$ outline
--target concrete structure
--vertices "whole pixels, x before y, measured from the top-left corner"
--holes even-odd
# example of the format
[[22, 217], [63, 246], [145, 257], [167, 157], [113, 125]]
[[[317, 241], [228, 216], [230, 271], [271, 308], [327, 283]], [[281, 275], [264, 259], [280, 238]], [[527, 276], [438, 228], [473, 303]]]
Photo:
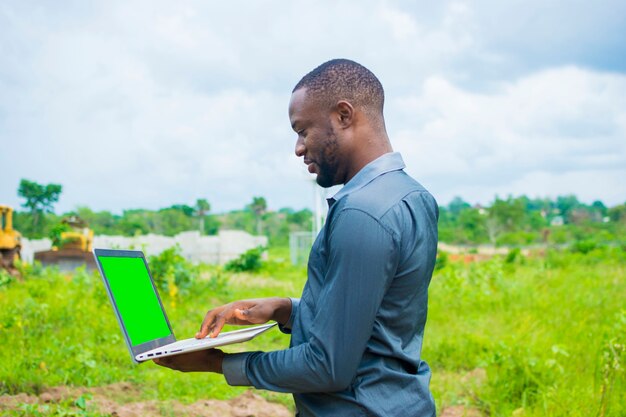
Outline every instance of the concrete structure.
[[[248, 250], [261, 246], [267, 246], [268, 240], [266, 236], [253, 236], [243, 231], [233, 230], [223, 230], [216, 236], [201, 236], [198, 231], [192, 231], [184, 232], [172, 237], [151, 234], [132, 237], [118, 236], [94, 236], [94, 248], [128, 249], [143, 250], [146, 256], [156, 255], [167, 249], [177, 245], [181, 248], [181, 254], [191, 262], [200, 263], [223, 264], [238, 257]], [[23, 239], [22, 258], [27, 262], [32, 262], [35, 252], [51, 249], [51, 241], [47, 239], [41, 239], [33, 240]]]
[[301, 231], [297, 232], [291, 232], [289, 236], [290, 254], [291, 261], [293, 265], [298, 265], [307, 264], [310, 251], [316, 236], [311, 232], [306, 232]]

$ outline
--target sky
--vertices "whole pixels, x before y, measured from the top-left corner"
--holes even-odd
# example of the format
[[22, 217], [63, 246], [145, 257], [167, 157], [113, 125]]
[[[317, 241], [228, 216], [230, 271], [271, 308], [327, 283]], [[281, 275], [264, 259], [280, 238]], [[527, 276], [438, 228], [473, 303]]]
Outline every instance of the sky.
[[16, 193], [21, 178], [64, 186], [56, 211], [61, 213], [82, 206], [119, 213], [132, 208], [157, 209], [207, 198], [214, 213], [243, 208], [255, 196], [265, 196], [270, 209], [314, 207], [314, 184], [303, 163], [294, 153], [296, 136], [289, 124], [287, 109], [292, 88], [307, 72], [331, 58], [350, 58], [366, 66], [380, 78], [386, 93], [385, 115], [387, 128], [394, 149], [403, 155], [407, 172], [424, 185], [443, 206], [457, 195], [472, 203], [489, 204], [497, 196], [553, 197], [572, 193], [587, 203], [600, 199], [610, 206], [626, 202], [626, 4], [623, 0], [399, 1], [291, 1], [275, 0], [212, 2], [199, 1], [77, 1], [0, 2], [0, 202], [18, 208], [22, 202]]

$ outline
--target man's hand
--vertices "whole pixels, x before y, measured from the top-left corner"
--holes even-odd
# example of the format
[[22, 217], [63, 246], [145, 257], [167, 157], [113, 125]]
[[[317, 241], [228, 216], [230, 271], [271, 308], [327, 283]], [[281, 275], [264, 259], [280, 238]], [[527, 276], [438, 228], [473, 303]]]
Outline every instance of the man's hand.
[[209, 372], [222, 373], [222, 363], [225, 355], [221, 350], [215, 349], [208, 349], [172, 356], [159, 358], [152, 360], [158, 365], [183, 372]]
[[198, 339], [208, 336], [213, 337], [217, 337], [225, 324], [245, 325], [254, 324], [261, 324], [269, 321], [274, 320], [281, 324], [287, 323], [291, 314], [291, 300], [288, 298], [266, 298], [236, 301], [208, 311], [204, 319], [199, 332], [194, 336]]

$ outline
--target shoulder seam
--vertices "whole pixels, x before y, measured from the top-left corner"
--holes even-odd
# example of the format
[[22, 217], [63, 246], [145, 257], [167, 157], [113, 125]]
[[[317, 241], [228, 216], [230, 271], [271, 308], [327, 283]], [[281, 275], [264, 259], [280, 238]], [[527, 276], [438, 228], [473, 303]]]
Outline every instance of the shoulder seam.
[[364, 214], [373, 220], [394, 239], [396, 237], [393, 231], [374, 216], [366, 211], [362, 209], [354, 207], [344, 207], [337, 213], [335, 221], [347, 211], [356, 211]]
[[[405, 193], [402, 197], [398, 198], [397, 202], [389, 207], [386, 211], [381, 214], [381, 218], [385, 216], [395, 207], [401, 202], [409, 195], [415, 193], [422, 195], [427, 194], [427, 195], [431, 195], [428, 190], [424, 189], [414, 189]], [[342, 211], [348, 209], [350, 209], [362, 211], [367, 214], [374, 218], [375, 217], [361, 209], [352, 207], [347, 207], [342, 209]]]

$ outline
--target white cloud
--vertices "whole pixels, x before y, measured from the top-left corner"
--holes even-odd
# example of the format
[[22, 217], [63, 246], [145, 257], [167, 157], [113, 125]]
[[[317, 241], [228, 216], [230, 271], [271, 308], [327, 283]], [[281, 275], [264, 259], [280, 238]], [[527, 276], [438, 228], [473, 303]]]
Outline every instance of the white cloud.
[[387, 23], [392, 34], [395, 40], [404, 40], [412, 37], [418, 34], [418, 30], [417, 23], [410, 14], [390, 7], [386, 4], [381, 11], [381, 18]]
[[[625, 193], [614, 180], [600, 178], [618, 174], [624, 163], [626, 122], [623, 73], [612, 74], [592, 69], [605, 64], [589, 51], [623, 45], [595, 33], [599, 23], [605, 24], [602, 34], [620, 23], [596, 6], [586, 22], [580, 1], [575, 8], [546, 12], [539, 23], [543, 31], [549, 21], [585, 23], [574, 27], [558, 24], [558, 40], [584, 38], [585, 53], [559, 55], [563, 49], [553, 49], [560, 60], [581, 57], [583, 65], [557, 66], [528, 51], [551, 47], [552, 38], [531, 36], [528, 45], [523, 35], [534, 31], [528, 11], [518, 11], [528, 27], [514, 29], [517, 19], [508, 9], [494, 2], [450, 1], [424, 4], [368, 0], [358, 3], [324, 1], [287, 3], [276, 0], [267, 2], [177, 3], [161, 1], [54, 4], [45, 2], [0, 4], [0, 145], [0, 202], [19, 205], [15, 192], [20, 178], [64, 184], [59, 210], [68, 210], [82, 203], [96, 209], [155, 208], [207, 197], [216, 211], [243, 207], [255, 195], [266, 196], [271, 207], [312, 205], [308, 175], [293, 153], [294, 137], [287, 120], [287, 105], [291, 88], [303, 74], [330, 57], [348, 57], [362, 62], [379, 76], [386, 88], [388, 101], [387, 122], [394, 144], [404, 152], [411, 171], [445, 201], [457, 193], [470, 200], [487, 198], [500, 191], [526, 192], [523, 184], [552, 182], [559, 187], [545, 188], [545, 193], [571, 192], [585, 174], [612, 189], [581, 189], [577, 195], [594, 195], [614, 203]], [[608, 66], [621, 69], [619, 57]]]
[[[479, 93], [464, 90], [439, 77], [430, 78], [425, 82], [423, 95], [405, 97], [392, 100], [389, 111], [402, 127], [394, 132], [396, 147], [406, 155], [410, 169], [418, 178], [423, 177], [444, 203], [457, 194], [488, 202], [495, 194], [522, 193], [534, 196], [574, 193], [590, 199], [604, 199], [613, 204], [626, 201], [626, 183], [616, 178], [626, 178], [626, 131], [623, 121], [626, 117], [626, 75], [597, 73], [572, 67], [565, 67], [537, 73], [503, 85], [494, 91]], [[587, 176], [594, 181], [580, 181]]]

